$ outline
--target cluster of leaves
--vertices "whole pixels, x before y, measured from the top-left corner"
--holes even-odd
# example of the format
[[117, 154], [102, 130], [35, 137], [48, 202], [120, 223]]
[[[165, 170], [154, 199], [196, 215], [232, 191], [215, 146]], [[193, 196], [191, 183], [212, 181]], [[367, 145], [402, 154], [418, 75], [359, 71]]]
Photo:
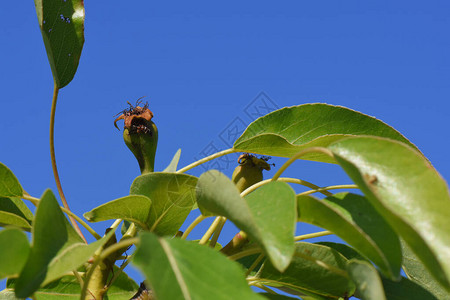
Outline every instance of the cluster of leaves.
[[[147, 174], [137, 177], [132, 184], [129, 195], [104, 204], [86, 213], [86, 219], [93, 222], [115, 219], [123, 219], [139, 227], [137, 248], [131, 260], [144, 273], [157, 299], [263, 299], [249, 288], [249, 284], [265, 289], [273, 287], [306, 299], [337, 299], [355, 295], [363, 299], [445, 299], [448, 295], [450, 272], [450, 239], [447, 233], [450, 228], [449, 193], [445, 182], [421, 153], [394, 129], [373, 118], [345, 108], [321, 104], [308, 104], [278, 110], [253, 122], [235, 143], [233, 151], [249, 151], [266, 155], [275, 155], [292, 158], [285, 165], [300, 157], [323, 162], [335, 162], [344, 169], [364, 195], [345, 193], [331, 194], [323, 200], [309, 194], [327, 190], [318, 188], [297, 195], [288, 183], [296, 180], [277, 176], [255, 185], [240, 193], [228, 177], [214, 169], [198, 177], [175, 172], [179, 156], [179, 152], [167, 171]], [[52, 292], [78, 296], [82, 289], [74, 277], [67, 274], [74, 269], [81, 273], [90, 257], [101, 257], [111, 233], [88, 245], [83, 243], [65, 218], [52, 192], [47, 190], [37, 202], [37, 208], [34, 216], [20, 198], [30, 199], [9, 169], [2, 165], [0, 171], [0, 223], [17, 227], [9, 227], [0, 232], [0, 240], [10, 247], [2, 247], [2, 257], [9, 257], [0, 270], [1, 277], [18, 277], [8, 282], [20, 298], [35, 293], [39, 299], [49, 299]], [[189, 213], [199, 205], [203, 217], [216, 216], [228, 219], [249, 236], [250, 243], [232, 253], [227, 260], [218, 247], [212, 248], [175, 236]], [[314, 224], [335, 234], [349, 244], [296, 242], [295, 229], [297, 222]], [[124, 274], [108, 290], [108, 299], [133, 294], [138, 286]], [[33, 232], [31, 247], [22, 230]], [[399, 276], [402, 265], [408, 278]]]
[[[0, 233], [0, 279], [8, 278], [6, 289], [0, 293], [0, 298], [11, 299], [30, 297], [37, 299], [82, 298], [129, 299], [139, 287], [123, 270], [130, 261], [145, 275], [152, 299], [299, 299], [347, 299], [352, 296], [366, 299], [446, 299], [450, 297], [450, 195], [446, 183], [419, 150], [397, 131], [377, 119], [346, 108], [322, 104], [305, 104], [275, 111], [253, 122], [231, 148], [178, 170], [179, 151], [165, 171], [145, 174], [137, 177], [131, 185], [130, 194], [104, 204], [83, 214], [86, 220], [93, 222], [118, 219], [100, 236], [79, 217], [59, 205], [52, 191], [48, 190], [38, 199], [26, 193], [10, 169], [0, 163], [0, 225], [5, 227]], [[67, 85], [75, 74], [83, 43], [84, 8], [81, 0], [35, 0], [38, 16], [57, 90]], [[205, 161], [234, 152], [245, 152], [290, 158], [273, 177], [240, 191], [226, 175], [214, 170], [208, 171], [197, 178], [183, 173]], [[354, 182], [355, 186], [334, 186], [321, 188], [300, 179], [280, 177], [296, 158], [338, 164]], [[242, 231], [224, 248], [216, 243], [226, 219], [232, 222]], [[187, 240], [190, 230], [207, 217], [216, 217], [214, 222], [200, 241]], [[95, 242], [86, 244], [66, 218], [64, 213], [74, 218], [96, 238]], [[303, 223], [313, 224], [326, 230], [312, 235], [295, 236], [295, 228]], [[316, 243], [301, 242], [307, 238], [329, 234], [338, 235], [346, 244], [326, 242]], [[177, 232], [193, 209], [200, 209], [202, 215], [190, 225], [184, 234]], [[299, 194], [287, 183], [309, 186], [311, 190]], [[332, 194], [331, 189], [358, 188], [361, 194], [347, 192]], [[137, 245], [132, 256], [121, 256], [130, 245]], [[117, 243], [116, 231], [123, 220], [122, 237]], [[29, 201], [37, 207], [33, 214], [23, 200]], [[327, 195], [324, 200], [310, 195], [319, 192]], [[256, 293], [250, 286], [258, 287], [267, 293]], [[31, 244], [24, 232], [31, 232]], [[401, 276], [402, 267], [407, 277]]]

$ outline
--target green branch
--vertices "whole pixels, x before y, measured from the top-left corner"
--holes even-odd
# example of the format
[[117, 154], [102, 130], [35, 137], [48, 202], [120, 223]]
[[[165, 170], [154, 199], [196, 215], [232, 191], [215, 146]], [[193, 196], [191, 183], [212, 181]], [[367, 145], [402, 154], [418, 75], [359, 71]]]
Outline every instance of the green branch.
[[178, 173], [183, 173], [195, 167], [214, 159], [222, 156], [236, 152], [239, 152], [232, 148], [231, 148], [216, 153], [199, 160], [175, 172]]

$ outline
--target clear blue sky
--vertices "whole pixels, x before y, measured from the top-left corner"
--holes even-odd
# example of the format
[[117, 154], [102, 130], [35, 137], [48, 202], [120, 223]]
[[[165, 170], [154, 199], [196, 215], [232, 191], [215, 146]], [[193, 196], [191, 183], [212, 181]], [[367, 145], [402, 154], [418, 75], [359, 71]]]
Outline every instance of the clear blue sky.
[[[114, 115], [141, 96], [146, 96], [160, 132], [156, 169], [163, 170], [178, 148], [182, 148], [181, 167], [195, 160], [212, 142], [218, 149], [226, 149], [220, 134], [237, 118], [247, 123], [251, 121], [244, 109], [262, 92], [280, 107], [315, 102], [323, 102], [348, 107], [376, 117], [393, 126], [418, 146], [445, 179], [450, 179], [450, 162], [448, 158], [450, 81], [450, 2], [442, 0], [424, 2], [415, 0], [387, 1], [291, 1], [96, 1], [86, 1], [85, 43], [78, 71], [73, 81], [60, 91], [56, 120], [56, 153], [63, 187], [72, 210], [79, 215], [105, 202], [127, 194], [133, 178], [140, 174], [138, 165], [124, 144], [121, 135], [113, 126]], [[56, 191], [51, 168], [48, 141], [48, 128], [53, 82], [32, 1], [5, 1], [0, 11], [1, 110], [0, 127], [2, 134], [0, 145], [0, 160], [14, 172], [30, 195], [39, 196], [48, 187]], [[337, 166], [298, 161], [288, 174], [323, 186], [350, 182]], [[111, 222], [93, 225], [100, 231], [105, 229]], [[234, 236], [235, 230], [228, 227], [224, 237]], [[200, 167], [190, 173], [199, 176], [204, 170]], [[278, 166], [282, 159], [273, 159]], [[231, 165], [226, 172], [231, 175]]]

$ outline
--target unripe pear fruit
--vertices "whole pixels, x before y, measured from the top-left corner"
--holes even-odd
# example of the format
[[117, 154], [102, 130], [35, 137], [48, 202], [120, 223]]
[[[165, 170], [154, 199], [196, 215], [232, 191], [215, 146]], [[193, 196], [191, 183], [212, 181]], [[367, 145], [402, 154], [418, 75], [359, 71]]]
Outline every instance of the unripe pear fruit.
[[122, 112], [122, 113], [114, 122], [115, 127], [119, 129], [117, 126], [117, 121], [124, 119], [124, 128], [123, 137], [126, 144], [138, 161], [141, 172], [143, 174], [149, 173], [154, 171], [154, 167], [155, 157], [158, 139], [158, 130], [155, 124], [152, 120], [153, 114], [148, 108], [148, 102], [143, 107], [139, 106], [140, 102], [138, 102], [135, 107], [129, 103], [130, 107]]
[[239, 164], [235, 169], [232, 176], [232, 180], [236, 185], [239, 191], [242, 192], [246, 189], [254, 184], [263, 180], [263, 170], [270, 170], [270, 164], [267, 163], [268, 158], [266, 157], [259, 158], [253, 155], [247, 153], [241, 155], [238, 159]]

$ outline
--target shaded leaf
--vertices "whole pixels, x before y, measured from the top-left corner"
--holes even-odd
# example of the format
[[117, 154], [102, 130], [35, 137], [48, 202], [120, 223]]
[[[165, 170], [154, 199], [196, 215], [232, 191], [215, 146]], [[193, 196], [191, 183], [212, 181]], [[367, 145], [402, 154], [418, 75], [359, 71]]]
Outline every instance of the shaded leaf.
[[0, 211], [0, 226], [11, 225], [21, 228], [26, 231], [30, 231], [31, 229], [31, 225], [24, 219], [14, 214], [7, 212]]
[[351, 278], [356, 284], [357, 294], [358, 298], [365, 300], [386, 300], [385, 296], [382, 282], [379, 276], [377, 271], [369, 262], [353, 259], [348, 261], [347, 268], [349, 274]]
[[402, 242], [403, 262], [403, 268], [408, 278], [414, 282], [419, 284], [433, 294], [439, 299], [450, 299], [450, 295], [432, 276], [429, 271], [425, 268], [423, 264], [411, 250], [406, 244], [405, 242]]
[[371, 203], [392, 227], [407, 243], [437, 280], [450, 290], [450, 234], [450, 209], [450, 196], [446, 183], [426, 159], [419, 153], [407, 145], [391, 140], [372, 137], [362, 137], [343, 140], [330, 146], [336, 160], [363, 192]]
[[337, 251], [349, 260], [351, 259], [355, 259], [369, 262], [369, 260], [356, 251], [356, 250], [345, 244], [330, 242], [325, 241], [321, 242], [314, 243], [316, 244], [323, 245], [331, 248]]
[[419, 285], [411, 281], [406, 278], [402, 277], [400, 281], [398, 282], [391, 281], [387, 279], [381, 278], [383, 283], [383, 287], [385, 292], [386, 298], [389, 300], [438, 300], [432, 294], [423, 288]]
[[14, 275], [18, 275], [24, 266], [29, 254], [30, 250], [30, 246], [28, 240], [26, 236], [21, 230], [14, 228], [6, 228], [0, 232], [0, 245], [2, 245], [0, 248], [0, 257], [2, 258], [0, 262], [0, 279], [5, 277]]
[[150, 210], [150, 217], [147, 223], [151, 231], [159, 235], [174, 235], [179, 229], [190, 212], [195, 202], [195, 188], [197, 181], [196, 177], [184, 174], [155, 172], [139, 176], [134, 181], [130, 190], [130, 195], [144, 195], [151, 199], [152, 203]]
[[133, 262], [145, 275], [155, 295], [158, 300], [211, 299], [219, 300], [238, 299], [265, 299], [252, 292], [246, 281], [242, 272], [238, 265], [217, 252], [207, 247], [176, 238], [159, 238], [151, 233], [143, 232], [140, 237], [140, 242], [134, 255]]
[[73, 244], [81, 241], [79, 237], [70, 225], [64, 216], [53, 193], [49, 190], [44, 192], [37, 207], [32, 230], [32, 245], [30, 254], [24, 267], [16, 282], [16, 295], [20, 298], [24, 298], [29, 296], [38, 289], [45, 279], [48, 271], [48, 267], [53, 258], [57, 256], [58, 252]]
[[150, 211], [151, 201], [148, 197], [140, 195], [131, 195], [129, 196], [123, 197], [106, 203], [95, 208], [83, 215], [89, 222], [96, 222], [114, 219], [122, 219], [133, 222], [146, 229], [148, 229], [149, 224], [148, 223], [150, 215]]
[[85, 14], [83, 0], [35, 0], [35, 4], [38, 20], [47, 54], [55, 82], [58, 88], [66, 86], [73, 78], [76, 72], [79, 62], [84, 41], [84, 20]]
[[23, 194], [23, 190], [19, 182], [15, 176], [9, 168], [4, 165], [5, 164], [0, 163], [0, 197], [21, 197]]
[[245, 200], [241, 198], [240, 194], [233, 182], [225, 175], [216, 170], [211, 170], [201, 175], [198, 182], [197, 189], [197, 200], [202, 213], [206, 210], [218, 215], [225, 216], [254, 240], [260, 244], [270, 259], [277, 269], [282, 271], [288, 266], [294, 252], [294, 237], [296, 221], [295, 205], [295, 193], [289, 185], [283, 182], [272, 182], [263, 186], [246, 196]]
[[9, 198], [7, 197], [0, 197], [0, 226], [9, 225], [13, 225], [21, 228], [27, 231], [31, 230], [31, 224], [33, 216], [31, 212], [25, 204], [20, 198], [14, 197]]
[[176, 172], [180, 157], [181, 153], [181, 149], [178, 149], [171, 161], [169, 165], [163, 171], [163, 172], [167, 172], [172, 173]]
[[258, 275], [260, 282], [265, 285], [273, 286], [279, 288], [280, 286], [299, 291], [312, 296], [316, 295], [334, 298], [349, 296], [353, 294], [355, 287], [353, 283], [350, 279], [346, 270], [347, 259], [336, 251], [328, 247], [320, 245], [300, 242], [296, 244], [296, 251], [291, 263], [287, 269], [281, 274], [271, 263], [267, 261]]
[[[326, 147], [332, 143], [350, 136], [368, 135], [385, 137], [407, 143], [414, 147], [407, 139], [394, 129], [381, 121], [369, 116], [347, 108], [325, 104], [315, 103], [283, 108], [262, 117], [251, 123], [242, 135], [235, 142], [233, 148], [238, 151], [285, 157], [291, 157], [302, 150], [314, 146]], [[301, 159], [325, 162], [336, 163], [333, 159], [320, 153], [305, 154]]]
[[305, 222], [330, 230], [352, 246], [357, 250], [375, 263], [383, 272], [388, 277], [394, 279], [399, 278], [401, 265], [402, 256], [399, 239], [396, 234], [383, 218], [363, 196], [349, 193], [340, 193], [322, 200], [317, 199], [311, 196], [298, 196], [298, 214], [299, 220]]

